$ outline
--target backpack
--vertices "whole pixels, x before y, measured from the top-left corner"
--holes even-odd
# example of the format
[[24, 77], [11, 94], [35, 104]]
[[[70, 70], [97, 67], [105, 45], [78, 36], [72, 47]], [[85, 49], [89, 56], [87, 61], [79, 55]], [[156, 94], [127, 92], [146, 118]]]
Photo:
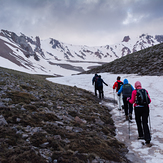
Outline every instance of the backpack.
[[97, 83], [97, 87], [101, 87], [103, 84], [103, 80], [100, 78], [98, 78]]
[[118, 92], [120, 88], [123, 84], [123, 82], [117, 82], [118, 84], [118, 88], [115, 90]]
[[123, 92], [122, 92], [124, 97], [131, 97], [132, 91], [132, 86], [129, 84], [124, 84], [123, 87]]
[[137, 89], [136, 99], [135, 103], [139, 105], [148, 105], [150, 103], [150, 99], [149, 99], [147, 91], [144, 89]]

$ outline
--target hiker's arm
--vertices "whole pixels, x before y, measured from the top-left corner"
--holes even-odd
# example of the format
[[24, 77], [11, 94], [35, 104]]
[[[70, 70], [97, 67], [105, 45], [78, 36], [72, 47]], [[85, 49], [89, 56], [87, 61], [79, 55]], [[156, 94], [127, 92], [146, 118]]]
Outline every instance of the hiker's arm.
[[117, 82], [115, 82], [113, 86], [113, 88], [114, 90], [117, 86], [116, 87], [117, 83], [116, 85]]
[[103, 83], [107, 86], [109, 85], [107, 84], [106, 84], [103, 80]]
[[94, 85], [95, 80], [94, 76], [92, 80], [92, 85]]
[[151, 99], [147, 90], [146, 89], [149, 99], [150, 99], [150, 103], [151, 103]]

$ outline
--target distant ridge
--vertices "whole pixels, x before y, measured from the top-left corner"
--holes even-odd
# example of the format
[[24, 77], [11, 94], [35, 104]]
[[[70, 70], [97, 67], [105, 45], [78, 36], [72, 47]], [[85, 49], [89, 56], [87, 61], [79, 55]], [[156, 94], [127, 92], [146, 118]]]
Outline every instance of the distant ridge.
[[121, 58], [115, 60], [111, 62], [98, 67], [85, 72], [83, 72], [83, 74], [96, 73], [101, 73], [108, 72], [116, 74], [130, 74], [147, 75], [154, 76], [152, 75], [161, 76], [163, 75], [163, 43], [160, 44], [156, 45], [140, 51], [130, 54]]

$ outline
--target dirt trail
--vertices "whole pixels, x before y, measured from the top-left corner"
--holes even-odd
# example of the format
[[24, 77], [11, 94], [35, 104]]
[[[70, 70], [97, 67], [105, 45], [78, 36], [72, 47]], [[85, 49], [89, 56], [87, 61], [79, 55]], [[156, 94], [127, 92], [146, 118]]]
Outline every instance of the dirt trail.
[[[132, 123], [127, 122], [129, 121], [124, 121], [125, 119], [124, 111], [118, 111], [117, 106], [117, 105], [113, 103], [113, 106], [111, 103], [105, 102], [103, 101], [102, 103], [107, 106], [109, 105], [109, 109], [113, 109], [111, 111], [112, 117], [115, 123], [116, 129], [116, 137], [119, 141], [124, 143], [128, 148], [129, 152], [127, 155], [127, 158], [131, 161], [135, 163], [146, 163], [146, 161], [140, 156], [140, 152], [134, 150], [134, 148], [132, 146], [132, 142], [136, 140], [138, 141], [137, 138], [137, 130], [135, 129], [136, 125], [134, 118], [134, 116], [132, 122]], [[144, 148], [143, 145], [141, 145], [141, 142], [137, 142], [142, 146], [142, 148]], [[113, 107], [110, 107], [111, 106]]]

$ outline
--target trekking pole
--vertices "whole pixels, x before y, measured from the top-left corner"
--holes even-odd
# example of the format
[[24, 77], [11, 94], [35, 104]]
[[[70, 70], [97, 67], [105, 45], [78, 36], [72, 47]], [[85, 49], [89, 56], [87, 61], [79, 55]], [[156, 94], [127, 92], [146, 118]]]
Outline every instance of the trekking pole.
[[117, 96], [118, 108], [119, 112], [119, 116], [121, 116], [121, 112], [119, 107], [120, 105], [120, 96]]
[[129, 140], [130, 138], [130, 121], [128, 119], [129, 129]]
[[[129, 132], [129, 140], [130, 138], [130, 119], [128, 119]], [[129, 109], [129, 101], [128, 103], [128, 111]], [[128, 116], [128, 118], [129, 118], [129, 117]]]
[[113, 92], [114, 102], [114, 108], [115, 106], [115, 95], [114, 90], [113, 88]]
[[150, 129], [149, 130], [151, 136], [151, 123], [150, 116], [150, 112], [149, 115], [149, 127]]

